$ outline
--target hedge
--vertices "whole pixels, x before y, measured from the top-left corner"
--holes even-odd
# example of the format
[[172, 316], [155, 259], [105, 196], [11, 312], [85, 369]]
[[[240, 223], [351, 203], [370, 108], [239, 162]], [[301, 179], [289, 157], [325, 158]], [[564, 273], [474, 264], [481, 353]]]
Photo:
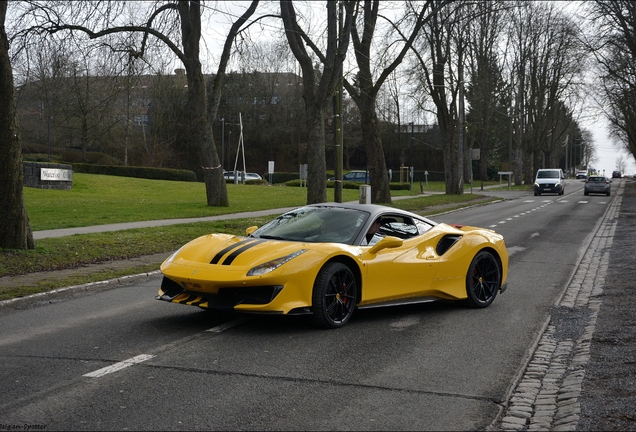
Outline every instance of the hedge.
[[160, 168], [111, 165], [97, 165], [80, 163], [76, 163], [72, 165], [73, 171], [79, 173], [98, 174], [118, 176], [164, 180], [195, 182], [198, 180], [194, 171]]

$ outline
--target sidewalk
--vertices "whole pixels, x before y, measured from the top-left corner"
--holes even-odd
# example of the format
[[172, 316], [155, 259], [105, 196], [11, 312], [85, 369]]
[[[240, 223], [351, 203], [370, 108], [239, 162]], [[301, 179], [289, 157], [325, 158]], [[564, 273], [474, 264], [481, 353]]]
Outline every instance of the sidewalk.
[[[52, 238], [61, 237], [77, 234], [85, 234], [116, 231], [129, 229], [155, 227], [189, 223], [257, 217], [272, 215], [278, 215], [298, 207], [280, 208], [212, 216], [192, 218], [184, 218], [164, 220], [139, 221], [135, 222], [112, 224], [93, 226], [61, 229], [45, 230], [33, 232], [34, 239]], [[510, 199], [524, 193], [517, 191], [501, 191], [491, 192], [486, 189], [498, 188], [498, 185], [486, 187], [483, 191], [478, 188], [474, 188], [473, 193], [478, 194], [499, 196], [505, 199]], [[428, 192], [423, 195], [393, 197], [392, 201], [415, 198], [427, 195], [437, 194], [443, 192]], [[351, 201], [348, 203], [357, 203], [357, 201]]]

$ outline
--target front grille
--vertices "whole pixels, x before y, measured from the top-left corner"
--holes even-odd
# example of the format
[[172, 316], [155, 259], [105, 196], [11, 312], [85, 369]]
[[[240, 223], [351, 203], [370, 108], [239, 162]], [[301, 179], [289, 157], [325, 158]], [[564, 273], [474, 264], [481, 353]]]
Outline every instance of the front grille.
[[258, 287], [221, 288], [218, 293], [218, 300], [223, 303], [229, 303], [234, 305], [241, 304], [269, 304], [278, 295], [284, 286], [260, 286]]
[[161, 288], [164, 293], [160, 298], [161, 300], [172, 301], [181, 294], [188, 294], [190, 297], [179, 299], [178, 303], [188, 303], [197, 298], [201, 298], [195, 303], [199, 304], [208, 302], [208, 308], [228, 309], [240, 304], [245, 304], [262, 305], [270, 303], [283, 289], [283, 285], [267, 286], [245, 287], [229, 287], [219, 289], [218, 294], [194, 291], [185, 289], [176, 282], [164, 276], [162, 281]]

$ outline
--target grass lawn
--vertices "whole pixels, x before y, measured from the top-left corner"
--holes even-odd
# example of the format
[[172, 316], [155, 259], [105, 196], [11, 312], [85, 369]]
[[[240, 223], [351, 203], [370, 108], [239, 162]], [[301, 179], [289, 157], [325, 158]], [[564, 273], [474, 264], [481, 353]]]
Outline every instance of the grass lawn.
[[[200, 217], [259, 210], [300, 206], [306, 203], [307, 188], [299, 187], [227, 184], [230, 207], [211, 207], [206, 204], [205, 187], [203, 183], [154, 180], [78, 173], [73, 176], [73, 188], [67, 191], [24, 188], [25, 203], [33, 231], [149, 220]], [[359, 189], [343, 189], [343, 201], [357, 201], [359, 197]], [[392, 196], [412, 195], [411, 191], [392, 191]], [[327, 189], [327, 199], [333, 201], [333, 189]]]

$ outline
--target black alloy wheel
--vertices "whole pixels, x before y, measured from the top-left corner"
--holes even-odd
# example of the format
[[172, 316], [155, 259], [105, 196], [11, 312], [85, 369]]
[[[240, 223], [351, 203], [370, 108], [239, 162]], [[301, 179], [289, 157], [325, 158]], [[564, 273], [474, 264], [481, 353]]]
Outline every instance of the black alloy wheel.
[[332, 262], [327, 264], [320, 270], [313, 287], [312, 304], [312, 309], [315, 321], [320, 326], [328, 329], [341, 327], [347, 323], [355, 310], [357, 291], [357, 286], [355, 277], [349, 267], [341, 263]]
[[499, 263], [492, 253], [485, 251], [480, 251], [474, 258], [469, 268], [466, 278], [466, 286], [469, 306], [476, 308], [484, 308], [488, 306], [492, 303], [496, 296], [501, 284], [501, 271]]

